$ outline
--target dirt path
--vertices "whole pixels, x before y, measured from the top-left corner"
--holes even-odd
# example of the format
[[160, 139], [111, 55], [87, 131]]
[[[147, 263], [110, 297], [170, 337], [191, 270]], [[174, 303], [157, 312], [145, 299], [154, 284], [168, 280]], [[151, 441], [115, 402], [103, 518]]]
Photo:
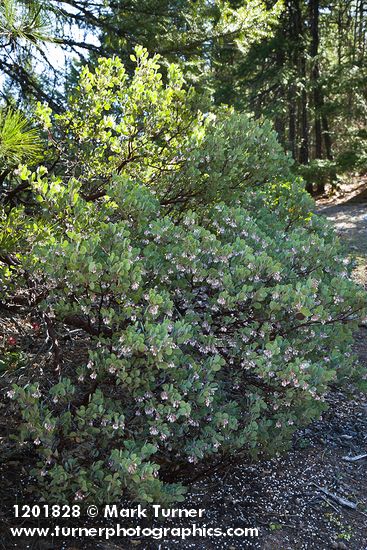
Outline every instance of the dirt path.
[[367, 258], [367, 204], [356, 204], [347, 202], [340, 204], [319, 205], [318, 212], [324, 215], [331, 221], [340, 237], [347, 242], [352, 252]]

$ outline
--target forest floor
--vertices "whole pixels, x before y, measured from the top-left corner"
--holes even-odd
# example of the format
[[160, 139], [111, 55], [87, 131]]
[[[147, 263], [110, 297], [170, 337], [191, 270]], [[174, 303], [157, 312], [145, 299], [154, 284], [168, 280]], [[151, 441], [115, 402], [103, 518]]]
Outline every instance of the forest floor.
[[[64, 541], [11, 540], [6, 535], [0, 539], [0, 548], [25, 548], [45, 550], [58, 549], [72, 550], [81, 549], [110, 550], [134, 549], [143, 550], [225, 549], [294, 550], [328, 550], [334, 548], [353, 550], [367, 550], [367, 458], [350, 461], [344, 458], [357, 457], [367, 453], [367, 396], [358, 392], [352, 386], [341, 392], [335, 389], [328, 396], [329, 409], [319, 420], [295, 434], [292, 449], [283, 456], [252, 465], [241, 463], [224, 465], [222, 469], [193, 483], [185, 501], [178, 508], [205, 508], [205, 516], [196, 522], [198, 527], [218, 527], [225, 531], [228, 527], [259, 528], [258, 538], [194, 538], [184, 541], [177, 539], [149, 542], [135, 539], [104, 542], [96, 539]], [[330, 220], [349, 247], [349, 252], [357, 262], [354, 278], [367, 287], [367, 184], [363, 181], [363, 186], [352, 189], [352, 193], [318, 201], [317, 210]], [[0, 498], [8, 502], [21, 487], [19, 471], [19, 456], [15, 456], [0, 467]], [[355, 336], [355, 350], [361, 363], [367, 367], [367, 324]], [[185, 520], [172, 522], [165, 520], [164, 527], [175, 526], [188, 527], [193, 520]], [[2, 516], [5, 527], [12, 524], [9, 513]], [[140, 524], [137, 520], [129, 524]]]

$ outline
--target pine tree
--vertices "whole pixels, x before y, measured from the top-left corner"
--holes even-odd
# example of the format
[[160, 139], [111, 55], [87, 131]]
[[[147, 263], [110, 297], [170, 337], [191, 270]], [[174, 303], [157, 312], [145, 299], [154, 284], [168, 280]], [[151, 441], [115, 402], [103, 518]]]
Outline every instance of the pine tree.
[[[57, 111], [59, 106], [47, 89], [47, 83], [34, 69], [36, 54], [47, 64], [44, 50], [42, 46], [47, 42], [52, 40], [50, 32], [50, 22], [43, 4], [38, 0], [25, 1], [21, 0], [3, 0], [0, 6], [0, 73], [5, 79], [5, 85], [1, 93], [6, 101], [9, 101], [9, 95], [23, 101], [33, 97], [42, 101], [48, 100]], [[18, 95], [13, 92], [16, 88]]]

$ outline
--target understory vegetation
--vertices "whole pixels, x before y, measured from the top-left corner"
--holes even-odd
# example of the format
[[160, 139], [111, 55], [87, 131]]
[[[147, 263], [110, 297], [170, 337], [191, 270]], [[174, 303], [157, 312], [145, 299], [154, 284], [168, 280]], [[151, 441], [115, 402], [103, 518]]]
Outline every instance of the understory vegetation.
[[17, 114], [14, 141], [6, 130], [6, 121], [15, 116], [12, 110], [3, 115], [4, 188], [1, 209], [0, 297], [2, 309], [44, 336], [49, 353], [44, 364], [27, 365], [26, 354], [16, 334], [1, 340], [6, 399], [19, 419], [18, 443], [34, 457], [33, 490], [53, 501], [113, 502], [124, 496], [141, 501], [167, 503], [183, 499], [185, 485], [180, 482], [180, 472], [209, 460], [240, 452], [252, 459], [263, 459], [288, 448], [294, 431], [317, 417], [326, 409], [325, 396], [331, 385], [360, 382], [361, 375], [351, 348], [353, 330], [366, 313], [366, 293], [350, 279], [351, 264], [328, 223], [313, 213], [313, 202], [302, 179], [295, 175], [292, 157], [284, 152], [270, 123], [226, 106], [216, 107], [186, 84], [182, 70], [176, 64], [164, 64], [139, 46], [130, 57], [135, 69], [129, 72], [118, 57], [100, 58], [93, 68], [84, 66], [61, 113], [38, 101], [33, 128]]

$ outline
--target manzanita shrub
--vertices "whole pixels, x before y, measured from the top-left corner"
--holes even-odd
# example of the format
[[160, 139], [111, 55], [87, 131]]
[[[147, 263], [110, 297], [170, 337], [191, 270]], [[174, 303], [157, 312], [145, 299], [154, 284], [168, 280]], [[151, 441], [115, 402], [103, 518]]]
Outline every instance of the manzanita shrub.
[[64, 176], [76, 177], [81, 184], [83, 196], [90, 200], [103, 196], [114, 174], [118, 173], [151, 187], [160, 199], [161, 204], [171, 209], [197, 208], [216, 200], [232, 201], [249, 188], [290, 176], [291, 158], [285, 154], [268, 120], [256, 121], [248, 115], [223, 106], [214, 113], [210, 111], [210, 105], [202, 104], [193, 92], [185, 88], [183, 75], [176, 65], [169, 65], [164, 79], [158, 56], [150, 57], [145, 49], [138, 47], [133, 58], [137, 68], [131, 79], [119, 58], [101, 59], [94, 72], [84, 67], [78, 84], [69, 100], [68, 108], [64, 114], [53, 116], [48, 106], [39, 105], [38, 112], [44, 126], [49, 132], [51, 150], [55, 149], [58, 159], [58, 165]]
[[301, 181], [288, 180], [290, 163], [266, 123], [257, 124], [249, 117], [223, 108], [215, 115], [195, 111], [177, 68], [170, 66], [164, 83], [156, 60], [138, 48], [136, 75], [129, 81], [119, 60], [102, 60], [95, 73], [85, 69], [68, 111], [51, 124], [50, 111], [40, 107], [43, 120], [60, 155], [54, 164], [61, 173], [48, 175], [43, 167], [34, 174], [22, 167], [18, 174], [29, 194], [28, 212], [37, 228], [22, 236], [22, 254], [12, 242], [19, 266], [6, 276], [22, 275], [32, 299], [32, 312], [42, 314], [55, 355], [44, 378], [30, 373], [28, 383], [16, 384], [8, 392], [23, 416], [19, 440], [33, 449], [38, 461], [34, 474], [41, 492], [49, 500], [111, 502], [126, 496], [142, 501], [169, 502], [182, 499], [185, 488], [173, 479], [174, 473], [220, 455], [241, 451], [255, 460], [287, 448], [295, 428], [308, 423], [325, 409], [325, 395], [331, 382], [349, 380], [355, 363], [350, 351], [353, 327], [363, 313], [365, 294], [349, 278], [350, 268], [332, 231], [319, 217], [311, 214], [312, 205]]
[[279, 201], [274, 201], [273, 189], [263, 193], [255, 192], [247, 197], [248, 206], [219, 204], [209, 206], [205, 215], [187, 211], [179, 224], [165, 214], [157, 199], [147, 187], [116, 177], [102, 206], [81, 199], [76, 181], [63, 188], [44, 183], [38, 191], [48, 209], [64, 213], [64, 225], [34, 250], [27, 269], [48, 294], [42, 306], [50, 318], [67, 327], [79, 327], [85, 336], [79, 343], [79, 359], [56, 378], [11, 389], [10, 396], [18, 401], [23, 417], [22, 440], [31, 442], [40, 460], [35, 475], [48, 498], [99, 502], [114, 501], [126, 494], [142, 501], [170, 501], [182, 498], [184, 488], [179, 484], [164, 482], [164, 472], [183, 464], [196, 463], [213, 455], [242, 449], [254, 457], [264, 457], [286, 448], [295, 429], [313, 419], [325, 409], [324, 397], [329, 383], [350, 374], [353, 364], [350, 347], [353, 324], [344, 321], [359, 317], [366, 296], [348, 279], [348, 266], [328, 228], [320, 219], [305, 212], [291, 219], [283, 200], [292, 185], [278, 186]]

